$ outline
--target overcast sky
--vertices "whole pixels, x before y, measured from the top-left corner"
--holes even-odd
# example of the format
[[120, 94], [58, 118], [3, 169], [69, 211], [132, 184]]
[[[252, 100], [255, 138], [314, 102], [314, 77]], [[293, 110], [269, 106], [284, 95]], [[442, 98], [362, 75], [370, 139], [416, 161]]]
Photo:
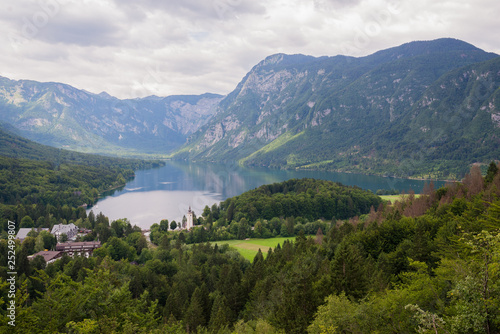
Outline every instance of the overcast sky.
[[500, 31], [500, 1], [496, 0], [364, 0], [164, 0], [2, 0], [0, 7], [0, 75], [13, 79], [25, 79], [61, 82], [96, 93], [104, 91], [121, 98], [143, 97], [151, 95], [200, 94], [206, 92], [228, 94], [251, 68], [268, 55], [279, 53], [299, 53], [317, 56], [341, 54], [355, 56], [367, 55], [376, 51], [416, 40], [427, 40], [445, 37], [462, 39], [486, 51], [500, 53], [499, 35]]

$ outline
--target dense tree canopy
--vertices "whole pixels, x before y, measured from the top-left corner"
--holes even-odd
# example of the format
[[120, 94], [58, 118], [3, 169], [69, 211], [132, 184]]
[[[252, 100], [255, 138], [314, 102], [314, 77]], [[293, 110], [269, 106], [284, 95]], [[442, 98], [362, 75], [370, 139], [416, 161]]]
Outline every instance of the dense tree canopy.
[[[380, 206], [382, 200], [371, 192], [355, 187], [349, 187], [330, 181], [310, 179], [293, 179], [286, 181], [262, 186], [226, 200], [218, 205], [214, 204], [211, 208], [206, 206], [201, 216], [196, 220], [201, 227], [196, 227], [187, 233], [187, 243], [236, 239], [244, 239], [249, 237], [266, 238], [277, 236], [287, 237], [298, 235], [301, 231], [309, 235], [315, 235], [319, 229], [326, 230], [338, 219], [346, 219], [369, 213], [371, 208]], [[159, 240], [161, 228], [157, 229], [153, 225], [152, 240], [155, 244]]]
[[[103, 244], [90, 258], [64, 256], [56, 262], [47, 265], [41, 256], [29, 262], [26, 257], [40, 247], [51, 246], [54, 241], [47, 232], [34, 232], [21, 244], [16, 240], [16, 327], [7, 326], [7, 239], [0, 240], [0, 310], [2, 332], [19, 333], [317, 333], [498, 333], [500, 329], [500, 280], [498, 266], [500, 259], [500, 173], [493, 170], [485, 180], [474, 168], [463, 181], [434, 191], [431, 186], [418, 198], [411, 194], [392, 204], [384, 203], [371, 193], [324, 181], [305, 179], [264, 186], [209, 208], [197, 221], [201, 225], [190, 231], [171, 231], [168, 220], [151, 227], [151, 244], [126, 218], [110, 222], [103, 214], [86, 214], [84, 210], [70, 205], [34, 204], [3, 205], [2, 216], [38, 226], [66, 220], [93, 229], [90, 239], [99, 238]], [[252, 262], [245, 260], [237, 251], [220, 241], [185, 244], [224, 234], [243, 237], [269, 233], [296, 235], [295, 241], [287, 241], [273, 249], [259, 251]], [[283, 204], [302, 201], [300, 206]], [[266, 206], [266, 201], [272, 201], [273, 207]], [[333, 214], [326, 219], [325, 212]]]

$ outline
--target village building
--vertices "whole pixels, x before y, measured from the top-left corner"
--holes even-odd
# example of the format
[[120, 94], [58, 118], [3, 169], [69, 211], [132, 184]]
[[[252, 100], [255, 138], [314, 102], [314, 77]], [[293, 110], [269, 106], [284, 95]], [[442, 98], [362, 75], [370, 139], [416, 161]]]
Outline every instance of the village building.
[[77, 256], [83, 256], [87, 257], [87, 258], [91, 256], [94, 250], [101, 247], [101, 241], [91, 241], [87, 242], [78, 242], [58, 243], [55, 250], [63, 252], [72, 257]]
[[47, 228], [20, 228], [16, 236], [16, 239], [19, 239], [21, 243], [23, 242], [26, 237], [27, 237], [29, 232], [34, 231], [38, 233], [42, 231], [42, 230], [49, 231], [49, 229]]
[[79, 230], [77, 226], [76, 226], [72, 223], [66, 225], [62, 224], [58, 224], [53, 226], [51, 233], [52, 234], [59, 240], [62, 235], [62, 234], [66, 234], [69, 240], [75, 237]]
[[64, 252], [58, 251], [50, 251], [44, 250], [46, 251], [41, 251], [37, 253], [30, 256], [28, 256], [28, 260], [32, 260], [34, 259], [38, 256], [42, 256], [47, 264], [55, 262], [57, 260], [62, 257], [63, 253]]

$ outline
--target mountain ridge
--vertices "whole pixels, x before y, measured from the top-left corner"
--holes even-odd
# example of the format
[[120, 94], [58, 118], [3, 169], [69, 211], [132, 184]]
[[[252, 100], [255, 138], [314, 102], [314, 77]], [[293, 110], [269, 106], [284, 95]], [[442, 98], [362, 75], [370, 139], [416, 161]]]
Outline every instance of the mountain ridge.
[[[447, 178], [458, 177], [466, 171], [467, 167], [457, 170], [452, 168], [453, 162], [446, 162], [446, 166], [439, 166], [440, 162], [427, 154], [429, 143], [419, 146], [426, 156], [418, 167], [414, 163], [410, 170], [387, 152], [378, 152], [374, 140], [382, 138], [379, 134], [396, 127], [394, 121], [401, 129], [407, 125], [397, 119], [409, 120], [406, 116], [420, 100], [427, 89], [442, 76], [453, 70], [499, 58], [496, 54], [485, 52], [468, 43], [454, 39], [440, 39], [432, 41], [410, 42], [397, 47], [379, 51], [371, 55], [357, 58], [341, 56], [325, 57], [274, 55], [268, 57], [252, 68], [235, 89], [220, 102], [219, 111], [209, 122], [190, 137], [187, 144], [175, 154], [174, 158], [197, 160], [236, 160], [245, 165], [285, 168], [316, 168], [409, 177], [418, 176]], [[415, 160], [409, 154], [396, 149], [398, 154], [405, 153], [404, 160]], [[499, 80], [495, 75], [493, 84], [497, 90]], [[491, 158], [491, 154], [480, 157], [484, 160]], [[492, 139], [500, 133], [495, 129]], [[471, 159], [470, 153], [463, 159]], [[490, 65], [496, 67], [495, 60]]]
[[23, 136], [41, 143], [81, 151], [122, 154], [139, 153], [167, 153], [183, 143], [186, 136], [205, 123], [215, 110], [215, 106], [223, 96], [209, 93], [196, 96], [182, 95], [163, 97], [152, 96], [135, 99], [119, 99], [104, 92], [97, 94], [78, 89], [64, 83], [46, 82], [42, 83], [30, 80], [12, 80], [0, 76], [0, 120], [11, 124], [21, 131]]
[[84, 153], [57, 148], [37, 143], [19, 135], [18, 130], [9, 124], [0, 122], [0, 157], [4, 157], [21, 160], [27, 160], [49, 162], [54, 168], [62, 164], [91, 166], [95, 167], [112, 168], [122, 168], [135, 170], [144, 168], [159, 167], [165, 163], [157, 160], [144, 160], [114, 157]]
[[499, 56], [482, 50], [469, 43], [457, 39], [443, 38], [429, 41], [414, 41], [359, 57], [341, 55], [316, 57], [308, 55], [279, 53], [268, 56], [254, 66], [228, 95], [223, 96], [215, 94], [158, 96], [122, 100], [103, 92], [96, 94], [84, 91], [62, 83], [40, 83], [29, 80], [16, 81], [0, 77], [0, 121], [11, 123], [21, 135], [44, 144], [81, 151], [121, 155], [152, 154], [161, 157], [199, 161], [237, 161], [243, 165], [281, 168], [318, 169], [407, 177], [444, 178], [461, 178], [471, 164], [488, 162], [498, 158], [500, 142]]

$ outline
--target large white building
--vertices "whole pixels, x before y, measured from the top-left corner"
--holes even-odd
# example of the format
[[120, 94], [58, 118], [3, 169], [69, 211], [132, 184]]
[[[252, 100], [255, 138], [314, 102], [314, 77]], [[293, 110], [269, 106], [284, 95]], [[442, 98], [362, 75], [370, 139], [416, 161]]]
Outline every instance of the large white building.
[[70, 239], [74, 238], [78, 232], [78, 227], [76, 226], [72, 223], [66, 225], [60, 224], [54, 225], [51, 232], [57, 239], [59, 241], [62, 234], [66, 234], [69, 240]]
[[186, 218], [187, 218], [186, 227], [187, 231], [188, 230], [194, 227], [194, 221], [193, 216], [194, 216], [190, 206], [189, 207]]

